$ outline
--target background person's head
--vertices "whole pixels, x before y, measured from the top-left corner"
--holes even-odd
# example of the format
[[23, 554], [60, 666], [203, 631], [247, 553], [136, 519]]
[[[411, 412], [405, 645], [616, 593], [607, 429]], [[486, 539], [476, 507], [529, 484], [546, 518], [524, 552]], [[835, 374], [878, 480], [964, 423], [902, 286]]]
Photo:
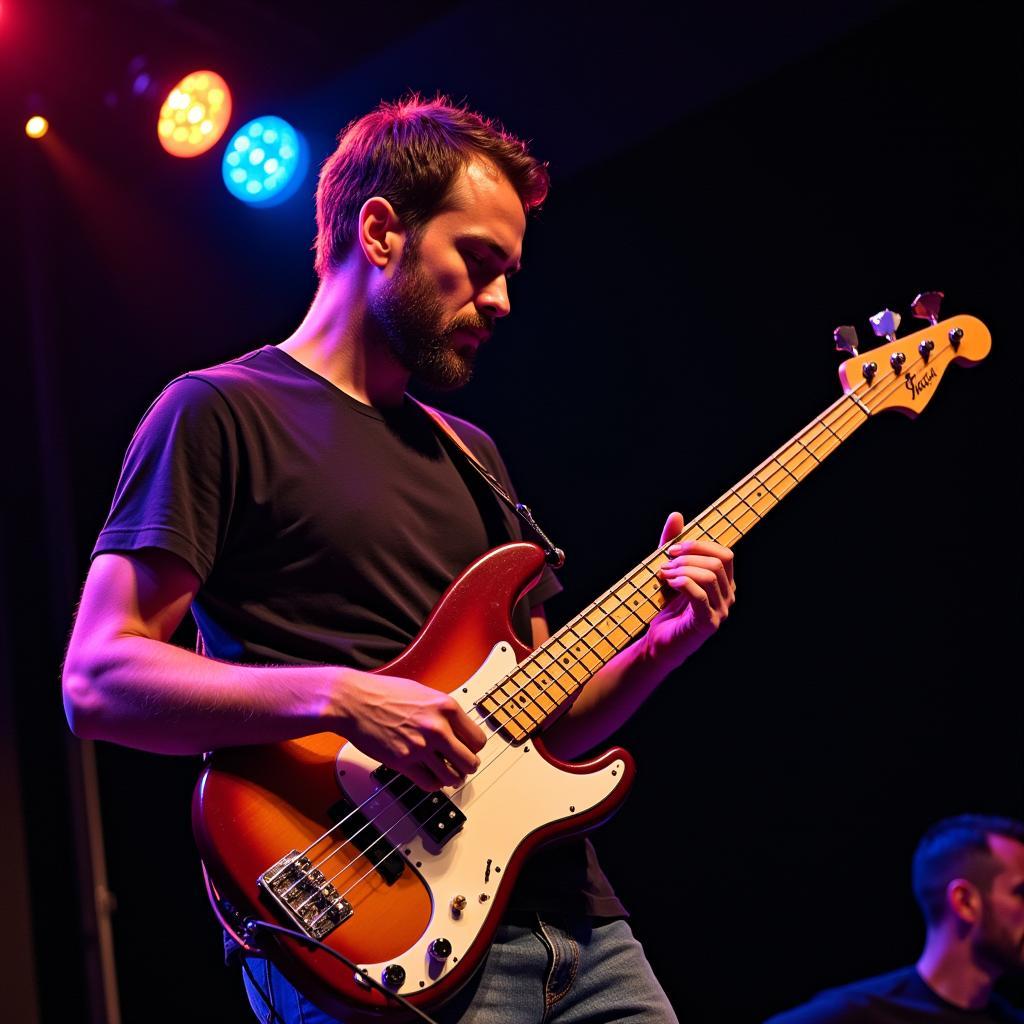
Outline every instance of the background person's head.
[[914, 894], [925, 918], [930, 941], [962, 942], [969, 945], [977, 963], [996, 974], [1024, 967], [1024, 823], [1008, 818], [979, 815], [963, 815], [939, 821], [924, 834], [914, 854], [912, 875]]

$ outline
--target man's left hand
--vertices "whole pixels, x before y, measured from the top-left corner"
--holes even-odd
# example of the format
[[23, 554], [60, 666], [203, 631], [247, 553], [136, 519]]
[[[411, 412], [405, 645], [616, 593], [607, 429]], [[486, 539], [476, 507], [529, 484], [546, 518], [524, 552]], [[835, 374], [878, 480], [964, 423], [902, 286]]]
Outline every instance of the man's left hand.
[[[717, 630], [727, 617], [735, 600], [734, 559], [732, 550], [709, 540], [685, 540], [673, 545], [668, 552], [672, 559], [659, 571], [659, 576], [676, 593], [653, 620], [645, 638], [650, 654], [658, 660], [664, 659], [675, 665], [680, 664]], [[660, 545], [664, 545], [683, 531], [684, 519], [680, 513], [674, 512], [669, 516], [662, 533]]]

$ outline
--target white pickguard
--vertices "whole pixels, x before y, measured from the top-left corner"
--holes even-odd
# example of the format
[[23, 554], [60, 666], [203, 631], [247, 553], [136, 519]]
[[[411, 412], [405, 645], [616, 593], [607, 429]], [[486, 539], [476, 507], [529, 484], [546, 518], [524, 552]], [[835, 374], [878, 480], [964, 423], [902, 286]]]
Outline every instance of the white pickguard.
[[[619, 760], [589, 774], [568, 773], [553, 766], [537, 753], [532, 742], [511, 747], [500, 732], [493, 732], [480, 754], [481, 766], [461, 789], [445, 789], [445, 793], [467, 818], [462, 830], [439, 850], [431, 840], [421, 840], [415, 822], [395, 799], [395, 790], [385, 788], [369, 774], [380, 765], [347, 743], [337, 755], [338, 783], [357, 805], [368, 801], [363, 811], [407, 860], [406, 870], [415, 870], [427, 884], [433, 900], [431, 920], [416, 944], [400, 955], [380, 963], [359, 965], [372, 977], [381, 979], [383, 969], [392, 963], [403, 967], [406, 977], [401, 993], [421, 992], [437, 982], [463, 956], [479, 932], [512, 854], [528, 834], [553, 821], [580, 815], [601, 802], [622, 782], [625, 765]], [[498, 643], [474, 675], [450, 694], [479, 721], [474, 704], [516, 667], [515, 655], [509, 644]], [[438, 937], [449, 940], [453, 950], [447, 961], [439, 962], [429, 956], [428, 947]], [[466, 898], [465, 910], [453, 914], [452, 903], [458, 895]]]

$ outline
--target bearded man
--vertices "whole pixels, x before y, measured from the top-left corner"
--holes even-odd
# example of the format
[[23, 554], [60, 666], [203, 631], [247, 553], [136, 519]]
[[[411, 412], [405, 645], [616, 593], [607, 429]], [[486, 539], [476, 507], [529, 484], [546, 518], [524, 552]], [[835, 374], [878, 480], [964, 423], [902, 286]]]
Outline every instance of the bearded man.
[[993, 986], [1005, 973], [1019, 973], [1024, 965], [1024, 823], [1012, 819], [979, 815], [963, 815], [942, 820], [931, 827], [920, 840], [913, 861], [913, 891], [926, 923], [926, 938], [923, 952], [914, 966], [820, 993], [804, 1005], [772, 1018], [769, 1024], [979, 1024], [1024, 1022], [1024, 1014], [993, 993]]
[[[381, 107], [348, 126], [320, 175], [317, 198], [319, 288], [305, 320], [287, 340], [173, 381], [149, 408], [129, 448], [108, 520], [97, 541], [65, 664], [64, 705], [75, 733], [161, 753], [188, 754], [332, 731], [428, 792], [459, 786], [479, 767], [486, 732], [451, 696], [402, 677], [369, 671], [393, 659], [413, 640], [440, 595], [464, 567], [495, 544], [520, 538], [520, 526], [406, 390], [412, 377], [435, 389], [459, 388], [470, 379], [477, 352], [510, 310], [507, 279], [519, 269], [527, 216], [548, 194], [547, 169], [498, 124], [446, 101], [414, 98]], [[652, 1023], [676, 1020], [588, 843], [577, 840], [537, 854], [522, 874], [483, 971], [439, 1012], [442, 1021], [626, 1019]], [[660, 575], [674, 595], [643, 637], [608, 660], [545, 735], [546, 746], [561, 758], [578, 757], [623, 725], [661, 681], [717, 630], [735, 599], [732, 553], [708, 540], [678, 544]], [[251, 1002], [262, 1019], [330, 1020], [265, 961], [257, 960], [246, 979]], [[549, 568], [515, 613], [517, 633], [534, 646], [549, 637], [543, 602], [561, 587]], [[513, 488], [493, 441], [478, 428], [446, 414], [445, 422], [507, 491]], [[206, 658], [168, 643], [191, 607]], [[673, 512], [663, 530], [663, 544], [680, 534], [683, 517]]]

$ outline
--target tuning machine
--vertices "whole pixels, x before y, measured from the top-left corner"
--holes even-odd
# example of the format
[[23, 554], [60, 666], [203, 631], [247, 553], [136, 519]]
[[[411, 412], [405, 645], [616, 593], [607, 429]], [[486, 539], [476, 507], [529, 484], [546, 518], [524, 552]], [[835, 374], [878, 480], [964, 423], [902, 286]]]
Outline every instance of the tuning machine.
[[884, 309], [868, 319], [876, 336], [885, 338], [891, 342], [896, 341], [896, 334], [901, 322], [900, 315], [888, 309]]
[[911, 311], [916, 318], [926, 320], [934, 325], [938, 322], [941, 304], [945, 294], [940, 291], [932, 291], [918, 294], [911, 305]]
[[836, 350], [849, 353], [854, 356], [858, 355], [859, 341], [855, 327], [849, 325], [846, 325], [835, 328], [834, 332], [834, 337]]

